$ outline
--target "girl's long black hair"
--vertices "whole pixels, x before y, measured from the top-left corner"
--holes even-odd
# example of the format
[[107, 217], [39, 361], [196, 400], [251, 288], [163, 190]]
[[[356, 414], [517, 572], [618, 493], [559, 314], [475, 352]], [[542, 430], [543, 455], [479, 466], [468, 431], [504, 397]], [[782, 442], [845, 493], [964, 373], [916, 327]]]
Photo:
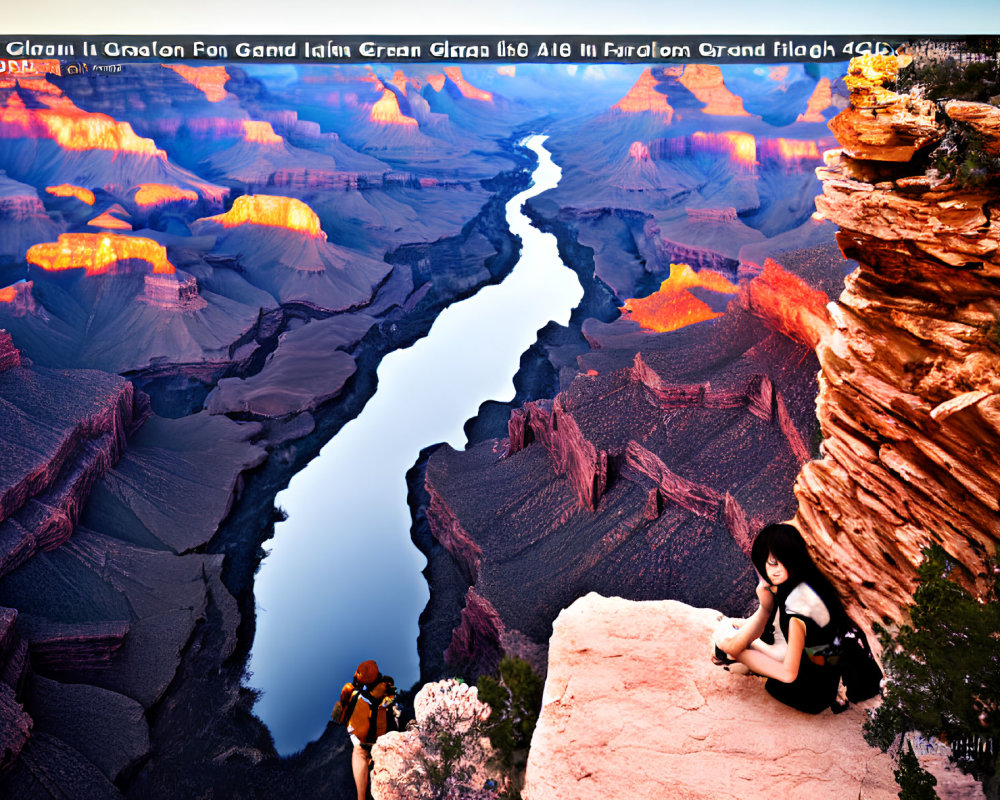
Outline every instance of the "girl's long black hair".
[[839, 624], [845, 622], [847, 618], [840, 598], [830, 583], [815, 565], [799, 532], [794, 526], [782, 523], [767, 525], [759, 532], [752, 545], [751, 560], [760, 575], [767, 581], [766, 562], [769, 554], [779, 561], [788, 572], [788, 580], [777, 587], [776, 602], [782, 607], [788, 595], [800, 582], [805, 582], [820, 596], [834, 620]]

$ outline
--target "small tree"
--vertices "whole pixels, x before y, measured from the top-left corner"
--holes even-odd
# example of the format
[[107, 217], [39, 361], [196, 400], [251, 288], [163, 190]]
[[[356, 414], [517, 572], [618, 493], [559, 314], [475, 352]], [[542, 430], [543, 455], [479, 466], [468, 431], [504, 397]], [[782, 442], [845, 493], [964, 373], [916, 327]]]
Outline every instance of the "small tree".
[[952, 759], [960, 769], [982, 782], [987, 799], [998, 800], [1000, 725], [1000, 558], [988, 565], [990, 582], [986, 595], [979, 600], [951, 579], [953, 565], [939, 546], [924, 550], [925, 559], [918, 570], [918, 585], [910, 611], [911, 625], [902, 625], [894, 634], [881, 626], [875, 626], [883, 647], [883, 661], [888, 680], [884, 700], [865, 725], [865, 740], [885, 751], [899, 735], [911, 729], [951, 744]]
[[938, 796], [933, 787], [936, 785], [937, 781], [935, 777], [921, 767], [911, 745], [905, 751], [901, 753], [899, 761], [899, 768], [894, 771], [894, 776], [901, 790], [898, 794], [899, 800], [938, 800]]
[[528, 748], [541, 710], [543, 683], [527, 662], [517, 657], [506, 656], [500, 661], [497, 677], [480, 677], [478, 684], [479, 699], [490, 706], [491, 713], [485, 727], [500, 764], [510, 775], [508, 795], [515, 797], [522, 783]]

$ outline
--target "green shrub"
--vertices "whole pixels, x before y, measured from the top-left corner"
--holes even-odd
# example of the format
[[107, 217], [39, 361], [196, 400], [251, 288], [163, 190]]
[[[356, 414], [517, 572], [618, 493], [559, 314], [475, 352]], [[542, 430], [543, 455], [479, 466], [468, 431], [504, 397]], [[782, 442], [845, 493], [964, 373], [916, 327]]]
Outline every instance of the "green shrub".
[[937, 784], [936, 778], [922, 768], [910, 745], [905, 752], [901, 753], [899, 761], [899, 768], [894, 771], [894, 776], [901, 790], [898, 794], [899, 800], [938, 800], [938, 796], [933, 787]]
[[910, 729], [951, 744], [952, 759], [960, 769], [983, 783], [987, 798], [998, 800], [1000, 752], [1000, 556], [988, 565], [988, 591], [981, 600], [975, 597], [951, 579], [953, 565], [939, 545], [924, 551], [925, 559], [918, 571], [918, 585], [909, 611], [911, 625], [900, 625], [895, 634], [880, 626], [875, 627], [883, 647], [883, 663], [888, 680], [883, 702], [865, 724], [865, 739], [886, 751], [899, 736]]
[[531, 738], [541, 709], [543, 683], [525, 660], [511, 656], [505, 656], [500, 662], [497, 675], [493, 677], [485, 676], [480, 678], [478, 684], [478, 698], [491, 707], [491, 713], [485, 727], [486, 732], [503, 769], [510, 772], [509, 796], [518, 797], [517, 790], [523, 782], [523, 773]]

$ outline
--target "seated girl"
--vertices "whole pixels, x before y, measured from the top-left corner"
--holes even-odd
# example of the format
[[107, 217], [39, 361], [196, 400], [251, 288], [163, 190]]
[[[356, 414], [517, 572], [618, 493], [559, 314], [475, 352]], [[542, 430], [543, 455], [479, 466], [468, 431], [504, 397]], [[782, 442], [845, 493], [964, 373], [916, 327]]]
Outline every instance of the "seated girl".
[[[836, 593], [814, 564], [797, 529], [789, 524], [774, 524], [766, 527], [758, 534], [752, 546], [751, 559], [762, 579], [757, 588], [760, 608], [729, 635], [716, 635], [715, 662], [721, 664], [739, 661], [756, 673], [767, 677], [766, 690], [777, 699], [801, 711], [815, 714], [835, 705], [840, 677], [838, 669], [827, 663], [823, 653], [832, 643], [835, 635], [847, 618]], [[769, 636], [776, 615], [777, 630]]]

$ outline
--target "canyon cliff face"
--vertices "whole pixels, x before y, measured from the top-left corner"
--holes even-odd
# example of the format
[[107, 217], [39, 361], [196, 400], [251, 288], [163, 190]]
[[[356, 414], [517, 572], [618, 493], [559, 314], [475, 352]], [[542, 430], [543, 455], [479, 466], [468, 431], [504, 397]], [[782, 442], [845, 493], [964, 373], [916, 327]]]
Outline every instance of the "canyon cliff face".
[[[820, 567], [831, 577], [859, 620], [868, 623], [885, 615], [898, 619], [913, 589], [922, 548], [937, 542], [951, 555], [964, 581], [973, 586], [1000, 539], [1000, 468], [996, 455], [1000, 446], [1000, 251], [1000, 217], [996, 184], [970, 188], [926, 170], [921, 155], [945, 136], [945, 117], [926, 101], [893, 94], [881, 84], [895, 72], [894, 61], [852, 61], [852, 106], [831, 124], [844, 148], [826, 154], [826, 166], [817, 170], [824, 187], [816, 208], [840, 227], [837, 239], [845, 255], [859, 262], [838, 301], [829, 307], [834, 329], [816, 347], [821, 367], [818, 408], [825, 458], [806, 464], [795, 485], [799, 506], [796, 518]], [[943, 113], [979, 126], [988, 144], [1000, 141], [1000, 128], [982, 122], [997, 110], [972, 103], [948, 103]]]
[[554, 623], [542, 712], [532, 740], [523, 795], [526, 800], [600, 800], [611, 797], [665, 797], [692, 800], [762, 800], [775, 797], [803, 797], [831, 800], [853, 797], [869, 800], [896, 800], [892, 758], [865, 744], [860, 734], [865, 712], [856, 705], [841, 715], [807, 715], [784, 706], [765, 693], [763, 679], [747, 674], [740, 665], [725, 669], [710, 663], [708, 642], [722, 615], [712, 610], [695, 608], [673, 601], [632, 602], [589, 593], [561, 613]]

